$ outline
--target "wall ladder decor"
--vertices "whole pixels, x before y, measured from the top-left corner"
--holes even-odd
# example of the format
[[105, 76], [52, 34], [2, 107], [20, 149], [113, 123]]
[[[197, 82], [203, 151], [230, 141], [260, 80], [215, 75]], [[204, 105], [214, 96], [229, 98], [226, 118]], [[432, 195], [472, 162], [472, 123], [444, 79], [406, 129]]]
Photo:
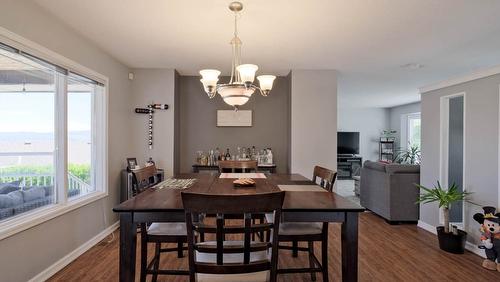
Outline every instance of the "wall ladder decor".
[[135, 108], [135, 113], [143, 114], [147, 114], [149, 115], [148, 122], [148, 137], [147, 135], [148, 143], [148, 148], [151, 150], [153, 147], [153, 117], [154, 111], [155, 109], [160, 110], [167, 110], [169, 105], [165, 104], [157, 104], [153, 103], [148, 105], [147, 104], [146, 108]]

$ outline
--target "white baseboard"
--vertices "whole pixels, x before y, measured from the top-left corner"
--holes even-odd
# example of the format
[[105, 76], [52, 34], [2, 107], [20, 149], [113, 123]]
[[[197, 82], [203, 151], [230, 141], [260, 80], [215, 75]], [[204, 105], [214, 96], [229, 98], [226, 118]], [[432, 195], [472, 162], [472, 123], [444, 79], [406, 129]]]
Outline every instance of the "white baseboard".
[[116, 230], [120, 226], [118, 221], [113, 224], [98, 234], [94, 237], [77, 248], [56, 262], [28, 281], [29, 282], [38, 282], [47, 280], [70, 263], [76, 259], [81, 255], [97, 244], [104, 239], [110, 234]]
[[436, 235], [437, 234], [436, 227], [433, 226], [424, 222], [419, 220], [417, 224], [417, 228], [418, 227], [427, 231], [431, 233]]
[[[465, 249], [481, 257], [486, 258], [484, 250], [480, 249], [475, 245], [467, 241], [466, 244]], [[437, 234], [436, 227], [419, 220], [417, 226], [418, 227], [427, 231], [431, 233], [436, 235]]]

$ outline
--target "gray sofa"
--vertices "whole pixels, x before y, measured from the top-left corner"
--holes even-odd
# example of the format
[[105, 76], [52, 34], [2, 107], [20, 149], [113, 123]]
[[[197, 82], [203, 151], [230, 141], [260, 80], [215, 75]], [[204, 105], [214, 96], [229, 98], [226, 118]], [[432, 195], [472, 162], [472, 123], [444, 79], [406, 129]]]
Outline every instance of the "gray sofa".
[[[53, 190], [53, 186], [41, 186], [21, 187], [19, 181], [13, 181], [15, 182], [4, 183], [0, 183], [0, 220], [17, 215], [36, 208], [37, 208], [54, 203]], [[68, 190], [68, 197], [77, 195], [81, 192], [77, 189]]]
[[394, 164], [387, 164], [378, 162], [366, 161], [361, 169], [360, 190], [360, 201], [361, 205], [384, 218], [391, 223], [404, 222], [408, 221], [415, 222], [419, 220], [419, 205], [415, 204], [418, 198], [419, 190], [414, 184], [419, 184], [420, 178], [420, 165]]

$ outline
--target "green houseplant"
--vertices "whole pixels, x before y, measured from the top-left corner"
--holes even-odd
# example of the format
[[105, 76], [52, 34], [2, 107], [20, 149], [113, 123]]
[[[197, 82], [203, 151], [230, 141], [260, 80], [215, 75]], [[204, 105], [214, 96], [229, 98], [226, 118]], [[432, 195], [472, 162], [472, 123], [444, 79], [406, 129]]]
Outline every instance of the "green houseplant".
[[439, 245], [442, 250], [453, 253], [464, 253], [467, 232], [461, 230], [457, 230], [456, 233], [450, 231], [449, 214], [451, 205], [455, 202], [466, 200], [467, 196], [472, 193], [464, 191], [459, 191], [458, 186], [454, 184], [444, 190], [441, 185], [439, 181], [433, 188], [429, 188], [416, 184], [417, 187], [423, 190], [418, 199], [417, 203], [428, 204], [426, 203], [438, 202], [439, 208], [443, 210], [444, 226], [438, 226], [437, 229]]
[[408, 149], [404, 150], [399, 150], [394, 160], [394, 162], [402, 164], [409, 164], [416, 165], [420, 164], [421, 158], [421, 152], [419, 146], [415, 145], [411, 145]]

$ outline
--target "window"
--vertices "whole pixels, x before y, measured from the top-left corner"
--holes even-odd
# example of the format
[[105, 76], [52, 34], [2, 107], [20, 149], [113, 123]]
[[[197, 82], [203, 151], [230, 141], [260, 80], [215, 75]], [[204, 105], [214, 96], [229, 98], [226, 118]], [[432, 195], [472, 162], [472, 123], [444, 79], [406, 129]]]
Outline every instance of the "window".
[[407, 115], [406, 124], [406, 133], [407, 131], [406, 140], [406, 146], [409, 148], [415, 146], [419, 147], [420, 149], [421, 141], [421, 122], [420, 113], [413, 113], [415, 114], [411, 114]]
[[413, 146], [421, 147], [421, 117], [420, 113], [411, 113], [409, 114], [405, 114], [401, 115], [401, 140], [399, 145], [401, 149], [406, 150]]
[[105, 178], [106, 114], [105, 85], [101, 83], [78, 74], [71, 69], [60, 67], [11, 47], [0, 43], [0, 235], [0, 239], [4, 228], [17, 223], [27, 222], [38, 215], [45, 214], [47, 209], [54, 211], [68, 207], [95, 195], [107, 193]]

